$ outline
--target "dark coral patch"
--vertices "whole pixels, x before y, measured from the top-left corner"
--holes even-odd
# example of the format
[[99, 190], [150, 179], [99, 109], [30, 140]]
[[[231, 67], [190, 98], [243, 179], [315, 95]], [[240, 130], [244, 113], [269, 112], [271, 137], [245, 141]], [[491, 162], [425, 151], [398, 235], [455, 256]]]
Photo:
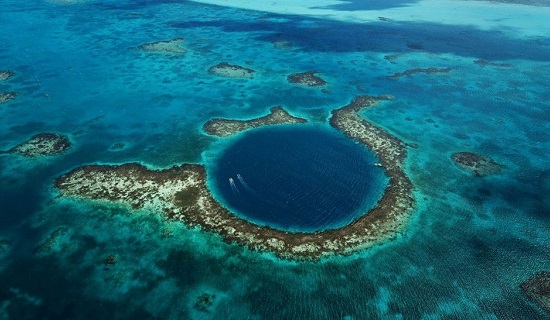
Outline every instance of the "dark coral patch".
[[287, 79], [291, 83], [304, 85], [312, 87], [322, 86], [326, 85], [327, 82], [323, 79], [318, 76], [314, 75], [318, 72], [314, 71], [307, 71], [309, 72], [298, 73], [289, 75]]
[[485, 176], [499, 173], [504, 167], [504, 166], [496, 162], [490, 158], [486, 156], [471, 152], [458, 152], [451, 155], [452, 160], [454, 161], [456, 165], [462, 169], [472, 173], [476, 176]]
[[7, 102], [16, 98], [18, 94], [16, 93], [18, 92], [0, 92], [0, 104], [3, 103]]
[[9, 150], [8, 152], [23, 155], [28, 157], [49, 156], [60, 154], [71, 148], [71, 143], [67, 136], [54, 133], [41, 133], [34, 136], [30, 139]]
[[386, 77], [391, 80], [396, 80], [404, 76], [411, 76], [418, 73], [434, 74], [435, 73], [446, 73], [450, 72], [453, 68], [441, 68], [432, 67], [428, 68], [415, 68], [403, 71], [403, 72], [394, 73], [394, 74]]
[[204, 312], [208, 312], [210, 308], [214, 303], [215, 297], [216, 297], [214, 294], [204, 293], [198, 297], [197, 298], [193, 307], [200, 311]]
[[550, 272], [544, 271], [535, 275], [522, 283], [521, 283], [520, 287], [525, 296], [536, 304], [542, 309], [549, 313], [550, 313]]

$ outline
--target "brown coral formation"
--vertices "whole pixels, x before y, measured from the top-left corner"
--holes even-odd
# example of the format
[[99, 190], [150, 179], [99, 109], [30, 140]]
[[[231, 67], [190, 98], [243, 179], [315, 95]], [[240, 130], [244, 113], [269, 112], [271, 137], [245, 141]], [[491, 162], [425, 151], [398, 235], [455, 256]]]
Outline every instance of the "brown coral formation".
[[16, 153], [28, 157], [49, 156], [61, 154], [71, 147], [71, 142], [66, 136], [55, 133], [41, 133], [34, 136], [27, 141], [7, 151], [10, 153]]
[[550, 272], [545, 271], [537, 274], [522, 283], [521, 283], [520, 287], [525, 296], [539, 306], [543, 310], [550, 314]]
[[169, 219], [182, 221], [189, 227], [198, 226], [205, 230], [219, 233], [227, 242], [235, 242], [254, 250], [274, 252], [278, 256], [290, 259], [314, 259], [333, 254], [347, 254], [373, 245], [394, 237], [404, 226], [414, 205], [413, 186], [403, 170], [403, 164], [406, 154], [405, 145], [400, 140], [362, 118], [358, 113], [361, 109], [375, 105], [378, 101], [388, 99], [387, 96], [375, 97], [363, 96], [357, 98], [350, 104], [333, 112], [330, 122], [332, 126], [341, 131], [349, 137], [362, 143], [376, 152], [390, 179], [389, 184], [377, 206], [364, 215], [345, 227], [312, 233], [289, 232], [257, 225], [235, 216], [213, 198], [206, 185], [206, 171], [203, 166], [186, 164], [163, 170], [152, 170], [135, 163], [116, 166], [102, 165], [91, 165], [78, 168], [62, 176], [54, 182], [62, 196], [73, 196], [91, 199], [112, 201], [124, 203], [136, 209], [143, 208], [163, 213]]
[[143, 51], [152, 52], [164, 53], [179, 54], [183, 54], [188, 51], [180, 46], [186, 40], [182, 38], [177, 38], [175, 39], [167, 40], [150, 43], [143, 44], [137, 47]]
[[16, 98], [18, 94], [16, 93], [18, 92], [0, 92], [0, 104], [3, 103], [5, 103]]
[[326, 85], [327, 82], [323, 79], [318, 76], [316, 76], [317, 71], [307, 71], [309, 72], [298, 73], [289, 75], [287, 79], [291, 83], [303, 85], [313, 87], [322, 86]]
[[238, 78], [245, 78], [249, 79], [254, 78], [254, 69], [247, 68], [237, 65], [233, 65], [226, 62], [223, 62], [209, 68], [208, 72], [215, 75], [223, 77]]
[[15, 75], [15, 73], [9, 70], [0, 70], [0, 81], [3, 81], [7, 80]]
[[471, 152], [458, 152], [451, 155], [452, 159], [458, 167], [473, 174], [473, 175], [481, 177], [499, 173], [504, 167], [504, 166], [496, 162], [490, 158], [486, 156]]
[[403, 72], [394, 73], [394, 74], [386, 77], [391, 80], [396, 80], [404, 76], [411, 76], [415, 74], [422, 73], [430, 74], [439, 73], [446, 73], [450, 72], [453, 68], [441, 68], [432, 67], [428, 68], [415, 68], [407, 70]]
[[281, 106], [270, 108], [270, 113], [267, 115], [262, 117], [246, 120], [237, 120], [217, 118], [209, 120], [203, 127], [204, 131], [211, 135], [215, 135], [221, 137], [233, 135], [239, 132], [250, 129], [263, 126], [281, 124], [304, 123], [308, 120], [301, 118], [292, 116], [286, 111]]

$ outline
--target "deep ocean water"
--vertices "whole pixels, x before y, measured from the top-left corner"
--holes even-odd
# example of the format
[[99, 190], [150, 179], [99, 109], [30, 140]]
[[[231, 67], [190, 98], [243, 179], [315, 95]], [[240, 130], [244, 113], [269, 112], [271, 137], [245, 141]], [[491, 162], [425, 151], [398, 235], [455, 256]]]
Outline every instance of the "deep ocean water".
[[[41, 132], [65, 133], [74, 144], [68, 152], [57, 156], [29, 158], [13, 154], [0, 154], [0, 319], [547, 319], [550, 315], [522, 294], [519, 284], [541, 271], [550, 271], [550, 35], [547, 30], [550, 7], [541, 0], [483, 2], [455, 0], [381, 1], [342, 1], [332, 0], [251, 2], [214, 0], [180, 1], [44, 0], [30, 1], [0, 0], [0, 70], [12, 70], [16, 75], [0, 83], [0, 92], [18, 92], [16, 99], [0, 104], [0, 150], [7, 150]], [[223, 242], [220, 236], [164, 220], [160, 214], [107, 203], [58, 198], [53, 179], [84, 164], [139, 162], [153, 168], [164, 168], [187, 162], [213, 164], [231, 142], [204, 134], [202, 124], [214, 117], [244, 119], [262, 116], [268, 108], [279, 105], [325, 131], [330, 111], [347, 104], [357, 95], [392, 94], [396, 98], [364, 111], [360, 114], [410, 145], [405, 168], [414, 185], [417, 206], [406, 229], [393, 240], [353, 255], [327, 258], [317, 262], [288, 261]], [[454, 165], [450, 155], [463, 150], [487, 155], [505, 167], [500, 174], [477, 178]], [[207, 73], [208, 68], [224, 61], [256, 70], [254, 79], [223, 78]], [[329, 83], [323, 88], [310, 88], [287, 83], [288, 74], [314, 70]], [[142, 44], [184, 37], [185, 53], [146, 52], [137, 48]], [[413, 73], [396, 78], [389, 76], [417, 68], [451, 68], [447, 73]], [[348, 205], [366, 206], [363, 192], [354, 190]], [[266, 130], [286, 130], [273, 127], [243, 133], [234, 139], [247, 139]], [[353, 172], [338, 168], [339, 173], [354, 178]], [[252, 179], [238, 168], [244, 180]]]
[[217, 157], [209, 176], [213, 180], [211, 189], [221, 196], [218, 201], [222, 201], [236, 213], [251, 221], [283, 230], [309, 232], [321, 231], [345, 226], [376, 205], [388, 182], [381, 167], [376, 166], [377, 157], [365, 147], [360, 145], [333, 129], [312, 128], [308, 126], [291, 125], [280, 128], [271, 128], [252, 130], [229, 146]]

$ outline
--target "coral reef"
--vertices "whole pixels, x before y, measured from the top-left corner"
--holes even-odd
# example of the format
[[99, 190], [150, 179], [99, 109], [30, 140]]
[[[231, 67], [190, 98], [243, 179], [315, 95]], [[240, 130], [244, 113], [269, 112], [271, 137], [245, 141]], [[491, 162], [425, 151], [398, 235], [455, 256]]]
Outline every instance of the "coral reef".
[[287, 79], [291, 83], [304, 85], [312, 87], [322, 86], [326, 85], [327, 82], [321, 78], [315, 75], [318, 72], [314, 71], [307, 71], [309, 72], [298, 73], [289, 75]]
[[93, 165], [80, 167], [56, 179], [55, 184], [61, 196], [68, 196], [125, 203], [135, 209], [142, 209], [162, 213], [169, 219], [182, 221], [189, 227], [199, 226], [204, 230], [219, 233], [227, 242], [235, 242], [253, 250], [268, 251], [286, 259], [314, 259], [333, 254], [348, 254], [393, 238], [405, 225], [414, 205], [413, 186], [403, 169], [403, 163], [406, 155], [405, 144], [395, 137], [361, 117], [358, 113], [361, 109], [375, 105], [380, 101], [391, 98], [387, 96], [374, 97], [360, 96], [347, 106], [333, 111], [330, 121], [331, 125], [349, 137], [372, 149], [378, 156], [390, 180], [382, 198], [376, 206], [347, 226], [315, 233], [288, 232], [254, 224], [231, 213], [213, 198], [206, 185], [206, 171], [203, 166], [187, 164], [162, 170], [151, 170], [139, 164], [133, 163], [115, 166], [107, 165]]
[[246, 120], [235, 120], [218, 118], [212, 119], [205, 123], [203, 130], [210, 135], [221, 136], [230, 136], [242, 131], [263, 126], [281, 124], [304, 123], [308, 121], [306, 119], [295, 117], [291, 115], [281, 107], [279, 106], [270, 109], [270, 113], [267, 115], [262, 117]]
[[210, 73], [218, 76], [234, 78], [245, 78], [249, 79], [254, 78], [254, 69], [247, 68], [237, 65], [233, 65], [226, 62], [223, 62], [209, 68], [208, 71]]
[[152, 52], [166, 53], [177, 54], [183, 54], [188, 51], [180, 46], [186, 40], [182, 38], [175, 38], [175, 39], [160, 41], [149, 43], [143, 44], [137, 47], [143, 51]]
[[462, 169], [467, 171], [477, 176], [485, 176], [499, 173], [504, 167], [504, 166], [496, 162], [490, 158], [486, 156], [471, 152], [459, 152], [451, 154], [451, 157], [455, 164]]
[[66, 136], [54, 133], [41, 133], [34, 136], [27, 141], [9, 150], [8, 153], [14, 153], [29, 157], [48, 156], [61, 154], [71, 147], [71, 142]]

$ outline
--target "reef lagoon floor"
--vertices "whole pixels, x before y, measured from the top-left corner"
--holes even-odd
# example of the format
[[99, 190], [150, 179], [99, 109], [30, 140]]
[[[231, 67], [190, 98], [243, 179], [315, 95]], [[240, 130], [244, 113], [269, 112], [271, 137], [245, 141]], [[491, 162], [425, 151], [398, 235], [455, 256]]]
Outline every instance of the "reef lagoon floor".
[[549, 4], [543, 0], [494, 1], [434, 0], [350, 1], [328, 0], [259, 2], [214, 0], [174, 1], [47, 0], [31, 2], [1, 0], [0, 27], [0, 225], [0, 319], [550, 319], [550, 65]]

